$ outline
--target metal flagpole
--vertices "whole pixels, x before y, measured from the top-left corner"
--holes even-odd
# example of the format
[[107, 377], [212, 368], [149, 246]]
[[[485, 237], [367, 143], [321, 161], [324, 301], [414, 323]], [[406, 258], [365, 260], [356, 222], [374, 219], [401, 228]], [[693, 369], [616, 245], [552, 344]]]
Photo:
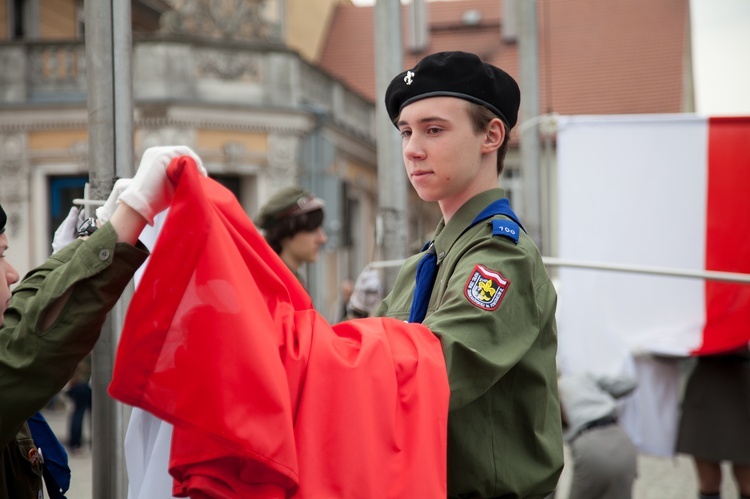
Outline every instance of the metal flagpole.
[[542, 240], [541, 219], [541, 207], [540, 142], [538, 126], [522, 126], [540, 115], [540, 102], [538, 56], [537, 0], [517, 0], [520, 25], [518, 46], [519, 60], [519, 84], [521, 91], [520, 121], [522, 125], [519, 129], [524, 195], [522, 217], [529, 235], [542, 252], [547, 252], [547, 241]]
[[624, 264], [618, 264], [572, 260], [548, 257], [543, 257], [544, 265], [587, 269], [624, 272], [668, 276], [705, 279], [705, 280], [731, 282], [744, 283], [750, 283], [750, 274], [718, 271], [696, 270], [651, 266]]
[[[392, 259], [405, 258], [407, 249], [406, 234], [407, 223], [406, 208], [406, 178], [402, 164], [399, 137], [388, 116], [382, 99], [392, 78], [402, 71], [403, 48], [401, 26], [401, 6], [399, 0], [377, 0], [375, 7], [375, 51], [376, 73], [376, 119], [377, 141], [378, 198], [378, 229], [377, 240], [382, 259]], [[383, 283], [385, 289], [391, 289], [398, 269], [388, 269], [384, 274]]]
[[[750, 284], [750, 274], [732, 272], [697, 270], [652, 266], [572, 260], [549, 257], [542, 257], [543, 263], [548, 266], [577, 268], [595, 270], [611, 271], [679, 277], [694, 278], [716, 281], [744, 283]], [[374, 261], [368, 264], [366, 268], [379, 268], [400, 267], [405, 260], [400, 259], [396, 260], [390, 260]]]
[[[133, 176], [133, 121], [131, 55], [131, 25], [130, 2], [111, 1], [84, 1], [88, 113], [90, 198], [102, 200], [108, 197], [117, 176]], [[107, 388], [112, 376], [114, 353], [126, 306], [132, 293], [131, 289], [126, 292], [105, 321], [100, 338], [94, 348], [92, 360], [92, 486], [93, 498], [125, 499], [127, 492], [123, 452], [126, 410], [107, 395]]]

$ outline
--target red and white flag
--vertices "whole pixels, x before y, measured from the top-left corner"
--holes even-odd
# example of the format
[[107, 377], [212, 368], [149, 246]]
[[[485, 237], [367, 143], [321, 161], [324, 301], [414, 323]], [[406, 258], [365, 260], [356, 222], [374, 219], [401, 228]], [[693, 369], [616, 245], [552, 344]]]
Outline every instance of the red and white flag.
[[[750, 118], [709, 118], [693, 115], [630, 115], [562, 117], [558, 134], [557, 245], [559, 259], [585, 262], [694, 271], [717, 271], [750, 274]], [[562, 267], [558, 270], [559, 300], [558, 307], [559, 361], [562, 371], [586, 370], [604, 373], [630, 372], [639, 378], [639, 388], [625, 406], [623, 424], [642, 451], [660, 456], [673, 453], [679, 402], [680, 372], [677, 365], [641, 353], [681, 357], [725, 352], [747, 344], [750, 339], [750, 284], [722, 282], [686, 277]]]
[[[185, 168], [163, 227], [127, 313], [109, 391], [114, 398], [142, 409], [173, 425], [169, 463], [175, 497], [265, 498], [360, 497], [365, 498], [438, 497], [446, 495], [446, 456], [449, 388], [440, 341], [424, 326], [386, 318], [370, 318], [330, 325], [315, 311], [305, 289], [259, 234], [231, 193], [210, 178], [199, 177], [195, 167]], [[130, 490], [134, 493], [149, 485], [139, 484]], [[154, 430], [158, 434], [169, 440], [169, 433]]]
[[[692, 115], [649, 115], [641, 116], [587, 116], [563, 118], [558, 136], [558, 252], [560, 259], [690, 270], [703, 270], [750, 273], [750, 118], [709, 118]], [[681, 356], [717, 353], [740, 347], [750, 341], [750, 285], [689, 278], [567, 268], [559, 269], [560, 290], [559, 325], [562, 362], [598, 361], [605, 365], [612, 360], [600, 354], [625, 345], [630, 351], [642, 351]]]

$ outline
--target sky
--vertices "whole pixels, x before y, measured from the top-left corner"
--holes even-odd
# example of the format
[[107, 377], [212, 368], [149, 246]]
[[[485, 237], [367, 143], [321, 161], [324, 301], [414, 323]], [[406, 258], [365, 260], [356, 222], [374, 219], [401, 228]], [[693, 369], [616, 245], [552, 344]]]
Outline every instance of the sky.
[[[701, 114], [716, 116], [729, 115], [737, 115], [750, 116], [750, 35], [750, 0], [689, 0], [691, 11], [691, 25], [693, 44], [693, 64], [696, 106], [696, 111]], [[352, 0], [355, 5], [372, 5], [374, 0]]]
[[750, 116], [750, 29], [750, 0], [690, 0], [693, 43], [693, 61], [697, 111], [702, 114], [717, 115], [739, 115]]

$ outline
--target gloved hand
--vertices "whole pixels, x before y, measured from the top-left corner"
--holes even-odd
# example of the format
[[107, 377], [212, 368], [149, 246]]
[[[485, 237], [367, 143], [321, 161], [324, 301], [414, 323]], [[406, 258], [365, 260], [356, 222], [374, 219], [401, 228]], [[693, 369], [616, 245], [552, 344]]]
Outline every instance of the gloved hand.
[[118, 198], [132, 181], [132, 179], [124, 178], [116, 181], [108, 198], [104, 205], [97, 208], [95, 212], [97, 220], [103, 225], [110, 219], [115, 210], [118, 203]]
[[77, 207], [73, 206], [66, 217], [54, 233], [52, 244], [52, 249], [53, 253], [57, 252], [78, 238], [78, 227], [83, 221], [83, 211]]
[[359, 274], [355, 282], [354, 289], [350, 298], [347, 309], [355, 311], [359, 313], [364, 313], [368, 316], [372, 315], [382, 299], [383, 289], [377, 269], [366, 268]]
[[166, 146], [162, 147], [151, 147], [145, 151], [135, 176], [125, 190], [119, 197], [119, 201], [124, 202], [139, 213], [147, 221], [149, 225], [153, 225], [154, 217], [169, 206], [174, 194], [174, 185], [167, 176], [167, 168], [173, 159], [182, 156], [189, 156], [194, 159], [201, 174], [205, 176], [207, 174], [201, 160], [196, 153], [186, 146]]

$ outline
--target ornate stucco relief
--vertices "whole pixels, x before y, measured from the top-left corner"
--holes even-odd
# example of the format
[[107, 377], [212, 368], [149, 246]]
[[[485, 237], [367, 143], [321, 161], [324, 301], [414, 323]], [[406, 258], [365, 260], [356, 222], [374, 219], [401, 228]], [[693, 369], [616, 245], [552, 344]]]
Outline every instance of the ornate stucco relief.
[[269, 13], [273, 11], [265, 0], [169, 0], [173, 10], [163, 13], [161, 20], [161, 30], [166, 33], [187, 34], [219, 39], [277, 41], [281, 38], [280, 22], [270, 19]]

